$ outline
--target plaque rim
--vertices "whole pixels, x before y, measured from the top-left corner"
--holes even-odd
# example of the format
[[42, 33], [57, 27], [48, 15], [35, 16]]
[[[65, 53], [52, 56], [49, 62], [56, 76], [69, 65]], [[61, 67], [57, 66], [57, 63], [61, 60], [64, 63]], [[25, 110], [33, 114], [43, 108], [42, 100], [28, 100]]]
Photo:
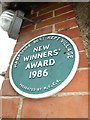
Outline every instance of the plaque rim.
[[[62, 34], [53, 33], [50, 33], [46, 34], [40, 35], [34, 38], [33, 38], [20, 48], [13, 58], [13, 59], [10, 65], [9, 75], [10, 79], [10, 83], [13, 87], [15, 91], [19, 93], [21, 95], [28, 98], [35, 98], [33, 99], [45, 98], [53, 95], [57, 93], [67, 86], [72, 80], [77, 70], [79, 63], [79, 53], [78, 49], [76, 45], [73, 41], [72, 39], [67, 36]], [[30, 43], [36, 39], [40, 37], [47, 36], [48, 35], [55, 35], [66, 38], [72, 45], [74, 49], [75, 55], [75, 60], [73, 66], [73, 67], [70, 73], [63, 83], [62, 83], [58, 86], [50, 91], [44, 93], [36, 94], [32, 94], [26, 93], [22, 91], [14, 84], [12, 76], [12, 71], [13, 63], [16, 57], [21, 50], [29, 43]]]

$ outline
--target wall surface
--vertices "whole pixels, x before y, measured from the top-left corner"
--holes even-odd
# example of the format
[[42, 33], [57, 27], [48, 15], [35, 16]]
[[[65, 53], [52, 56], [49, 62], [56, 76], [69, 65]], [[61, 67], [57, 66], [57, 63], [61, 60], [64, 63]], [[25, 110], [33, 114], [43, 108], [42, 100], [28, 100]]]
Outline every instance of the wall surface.
[[80, 28], [80, 32], [83, 39], [84, 47], [85, 45], [85, 49], [87, 52], [87, 56], [89, 65], [90, 67], [90, 53], [89, 55], [90, 51], [90, 31], [89, 33], [90, 29], [90, 21], [89, 12], [90, 6], [90, 2], [81, 2], [79, 3], [75, 3], [73, 4], [75, 9], [76, 16], [79, 28]]
[[73, 79], [67, 87], [66, 87], [61, 91], [51, 97], [43, 99], [36, 99], [38, 100], [30, 99], [26, 98], [20, 95], [16, 92], [14, 90], [11, 85], [9, 81], [9, 68], [8, 68], [2, 88], [2, 94], [0, 98], [2, 101], [2, 112], [1, 117], [4, 118], [88, 118], [88, 75], [90, 71], [89, 72], [88, 64], [86, 56], [86, 54], [83, 42], [78, 25], [76, 20], [76, 16], [72, 5], [71, 3], [47, 3], [37, 9], [34, 10], [31, 17], [34, 19], [39, 18], [37, 19], [42, 19], [42, 22], [39, 23], [35, 25], [30, 24], [28, 25], [24, 25], [21, 30], [19, 38], [15, 48], [14, 51], [12, 58], [21, 47], [27, 42], [33, 38], [39, 35], [41, 35], [45, 33], [58, 33], [66, 35], [72, 39], [72, 41], [74, 41], [77, 46], [79, 51], [80, 59], [79, 65], [76, 73]]

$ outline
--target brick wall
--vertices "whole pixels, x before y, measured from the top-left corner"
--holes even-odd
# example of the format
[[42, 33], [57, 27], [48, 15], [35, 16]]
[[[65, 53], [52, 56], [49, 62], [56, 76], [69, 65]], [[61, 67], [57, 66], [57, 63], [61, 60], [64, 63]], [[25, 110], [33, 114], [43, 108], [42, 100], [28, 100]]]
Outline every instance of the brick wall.
[[21, 30], [20, 35], [12, 56], [11, 60], [17, 51], [27, 42], [33, 38], [39, 35], [41, 35], [45, 33], [58, 33], [63, 34], [68, 36], [74, 41], [78, 48], [80, 56], [80, 62], [76, 73], [73, 79], [67, 87], [66, 87], [61, 91], [51, 97], [43, 99], [33, 100], [35, 99], [29, 99], [19, 95], [19, 94], [15, 92], [11, 85], [9, 81], [9, 68], [8, 68], [2, 88], [2, 94], [0, 98], [2, 101], [2, 117], [5, 118], [88, 118], [88, 76], [89, 72], [87, 59], [86, 58], [86, 54], [83, 43], [82, 37], [81, 37], [79, 28], [76, 20], [75, 13], [73, 7], [71, 3], [47, 3], [36, 9], [34, 10], [32, 15], [31, 15], [35, 20], [35, 18], [42, 19], [42, 22], [39, 23], [35, 25], [30, 24], [28, 25], [24, 25]]

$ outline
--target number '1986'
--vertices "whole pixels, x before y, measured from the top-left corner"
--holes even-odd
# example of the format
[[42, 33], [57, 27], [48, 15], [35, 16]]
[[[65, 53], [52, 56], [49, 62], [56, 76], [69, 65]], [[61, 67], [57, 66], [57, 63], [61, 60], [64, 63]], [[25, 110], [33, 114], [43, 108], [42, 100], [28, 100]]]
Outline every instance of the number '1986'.
[[38, 77], [39, 78], [48, 76], [48, 72], [46, 68], [45, 70], [41, 71], [43, 70], [33, 71], [31, 72], [30, 70], [29, 79], [30, 79], [34, 78], [33, 79], [36, 77]]

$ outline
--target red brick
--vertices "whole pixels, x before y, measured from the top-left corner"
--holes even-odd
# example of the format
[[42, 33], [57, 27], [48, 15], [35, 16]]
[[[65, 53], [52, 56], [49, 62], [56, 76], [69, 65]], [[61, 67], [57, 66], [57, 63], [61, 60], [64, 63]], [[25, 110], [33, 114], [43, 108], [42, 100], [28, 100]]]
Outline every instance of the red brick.
[[67, 30], [65, 31], [61, 31], [57, 33], [63, 34], [71, 38], [81, 37], [80, 36], [80, 32], [79, 28], [74, 28], [72, 29]]
[[8, 68], [7, 69], [5, 76], [6, 79], [10, 77], [9, 76], [10, 65], [16, 53], [14, 52], [11, 57]]
[[56, 9], [63, 7], [70, 4], [71, 3], [55, 3], [51, 5], [49, 3], [49, 6], [48, 4], [46, 8], [39, 11], [39, 15], [43, 14]]
[[23, 27], [22, 28], [20, 32], [20, 34], [30, 31], [34, 30], [34, 25], [33, 25], [29, 24], [31, 25], [27, 25]]
[[22, 28], [21, 29], [29, 25], [32, 25], [32, 23], [28, 21], [24, 21], [22, 24]]
[[[0, 99], [0, 118], [2, 118], [2, 99]], [[1, 95], [1, 94], [0, 93], [0, 95]]]
[[[46, 19], [54, 17], [53, 16], [53, 12], [48, 12], [50, 13], [45, 13], [45, 14], [34, 17], [33, 21], [34, 20], [41, 20], [42, 23], [42, 20], [46, 20]], [[24, 24], [20, 32], [21, 33], [34, 30], [34, 25], [30, 24], [32, 23], [26, 23], [28, 24]], [[32, 17], [28, 17], [31, 19], [32, 19]]]
[[[44, 3], [40, 3], [42, 4], [38, 7], [34, 9], [34, 13], [38, 11], [44, 10], [45, 9], [49, 7], [50, 6], [52, 6], [53, 2], [51, 4], [48, 2]], [[56, 2], [55, 2], [56, 4], [58, 3]]]
[[53, 12], [49, 12], [49, 13], [44, 14], [37, 17], [35, 19], [45, 20], [46, 19], [53, 17]]
[[21, 42], [17, 42], [17, 43], [14, 49], [14, 52], [16, 52], [26, 43], [23, 41]]
[[[47, 2], [46, 4], [42, 4], [41, 6], [34, 10], [36, 11], [33, 12], [37, 12], [37, 11], [41, 13], [41, 14], [48, 12], [48, 9], [53, 6], [58, 5], [58, 2]], [[49, 11], [50, 11], [50, 10], [49, 9]], [[46, 11], [47, 12], [45, 12], [45, 11]]]
[[[75, 75], [71, 82], [61, 91], [60, 90], [60, 94], [62, 92], [88, 92], [88, 79], [89, 71], [87, 70], [79, 70], [81, 71], [78, 70]], [[81, 78], [81, 76], [82, 76], [82, 77]]]
[[1, 91], [2, 89], [2, 95], [5, 96], [17, 96], [19, 94], [16, 92], [15, 91], [11, 85], [9, 80], [4, 80], [2, 87]]
[[9, 78], [9, 73], [10, 65], [14, 56], [15, 56], [15, 53], [13, 53], [10, 60], [9, 65], [6, 71], [5, 78]]
[[6, 99], [2, 99], [2, 118], [16, 118], [17, 117], [18, 107], [19, 103], [19, 99], [15, 98], [4, 98]]
[[72, 6], [66, 6], [66, 7], [59, 9], [55, 11], [55, 16], [68, 12], [74, 9], [73, 8]]
[[71, 18], [75, 17], [75, 13], [74, 12], [70, 12], [68, 13], [67, 13], [63, 15], [52, 18], [41, 22], [42, 23], [37, 24], [37, 28], [44, 27], [49, 25], [56, 24], [56, 23], [64, 21]]
[[36, 17], [37, 15], [37, 13], [33, 13], [35, 14], [32, 14], [28, 17], [31, 19]]
[[[58, 2], [48, 2], [44, 3], [42, 2], [40, 6], [35, 9], [34, 8], [34, 13], [41, 11], [43, 11], [45, 12], [40, 12], [42, 13], [46, 13], [47, 12], [49, 8], [59, 4]], [[39, 4], [40, 4], [40, 3], [39, 2]], [[50, 11], [50, 10], [49, 9], [49, 11]], [[45, 11], [46, 10], [46, 12]]]
[[12, 61], [16, 53], [13, 53], [10, 60], [9, 64], [11, 64]]
[[67, 20], [63, 22], [61, 22], [55, 25], [55, 30], [57, 31], [61, 31], [69, 29], [69, 28], [77, 26], [76, 19], [74, 17], [73, 19]]
[[48, 26], [50, 27], [47, 27], [37, 30], [30, 32], [28, 30], [28, 32], [24, 34], [24, 33], [20, 35], [18, 41], [23, 42], [21, 41], [27, 42], [31, 40], [33, 38], [38, 36], [39, 35], [46, 34], [47, 33], [51, 33], [52, 31], [52, 26]]
[[[29, 99], [24, 99], [23, 110], [22, 108], [22, 113], [21, 117], [24, 118], [88, 118], [88, 96], [68, 96], [66, 97], [52, 97], [44, 99], [33, 100]], [[28, 112], [29, 111], [31, 112]]]
[[84, 50], [85, 50], [82, 38], [80, 37], [76, 37], [78, 38], [73, 38], [73, 40], [77, 47], [79, 51]]
[[90, 93], [90, 79], [89, 81], [90, 75], [90, 68], [89, 70], [88, 77], [88, 81], [89, 85], [88, 83], [89, 91]]
[[86, 53], [85, 52], [81, 52], [79, 53], [80, 57], [79, 68], [89, 67], [88, 66], [88, 62], [86, 57]]
[[10, 65], [7, 69], [5, 76], [6, 79], [10, 77], [9, 76]]

